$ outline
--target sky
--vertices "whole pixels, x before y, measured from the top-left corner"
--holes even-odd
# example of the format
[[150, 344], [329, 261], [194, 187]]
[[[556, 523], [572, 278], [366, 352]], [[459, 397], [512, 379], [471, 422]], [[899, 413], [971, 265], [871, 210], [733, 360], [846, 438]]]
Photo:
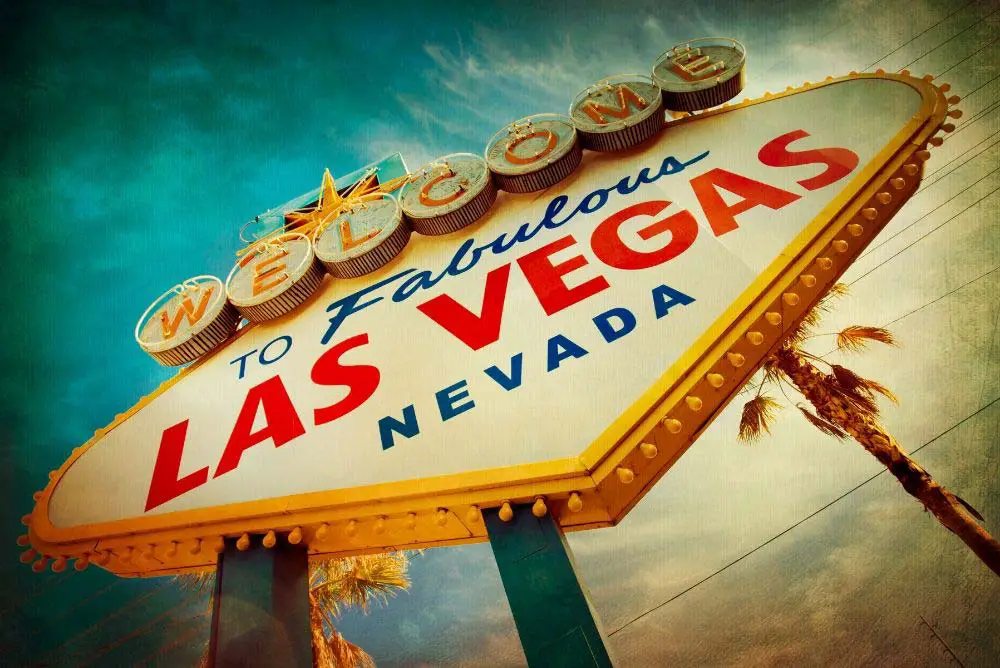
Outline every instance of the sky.
[[[852, 288], [822, 328], [889, 323], [901, 346], [833, 356], [896, 390], [901, 405], [884, 407], [885, 425], [937, 479], [981, 510], [993, 535], [1000, 534], [1000, 270], [997, 188], [998, 11], [992, 2], [863, 1], [749, 3], [711, 0], [700, 3], [385, 3], [280, 3], [265, 11], [256, 3], [103, 3], [87, 9], [52, 2], [0, 3], [1, 84], [0, 203], [7, 281], [0, 327], [0, 462], [6, 558], [0, 560], [3, 591], [0, 651], [4, 665], [192, 665], [208, 636], [207, 602], [164, 579], [122, 580], [101, 571], [34, 574], [17, 561], [18, 518], [31, 509], [31, 495], [73, 449], [171, 375], [136, 348], [131, 329], [152, 296], [181, 277], [228, 271], [242, 221], [317, 185], [324, 166], [339, 175], [399, 150], [410, 167], [455, 151], [478, 151], [501, 125], [532, 112], [564, 111], [574, 93], [609, 73], [649, 70], [654, 57], [681, 40], [706, 34], [739, 38], [749, 49], [747, 97], [874, 66], [941, 75], [963, 99], [957, 131], [932, 156], [924, 186], [843, 278]], [[822, 436], [787, 408], [766, 440], [750, 447], [736, 442], [737, 400], [618, 527], [569, 535], [569, 542], [619, 666], [827, 665], [987, 666], [1000, 654], [1000, 582], [910, 497], [856, 444]], [[477, 545], [425, 551], [411, 560], [412, 588], [369, 614], [346, 612], [338, 628], [384, 666], [519, 666], [525, 662], [489, 546]], [[832, 348], [829, 337], [815, 340], [816, 353]]]

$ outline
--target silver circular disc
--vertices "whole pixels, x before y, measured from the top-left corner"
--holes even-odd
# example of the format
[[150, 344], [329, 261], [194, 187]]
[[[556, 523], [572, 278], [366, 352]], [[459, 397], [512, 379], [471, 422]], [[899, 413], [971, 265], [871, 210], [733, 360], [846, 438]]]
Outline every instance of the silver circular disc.
[[204, 275], [192, 278], [166, 292], [151, 304], [139, 319], [135, 331], [136, 341], [142, 349], [163, 365], [176, 366], [196, 360], [216, 347], [236, 331], [240, 316], [227, 300], [225, 289], [221, 280], [213, 276]]
[[497, 194], [489, 169], [483, 158], [472, 154], [460, 153], [442, 157], [424, 166], [413, 175], [400, 193], [400, 205], [413, 230], [423, 235], [438, 235], [453, 232], [472, 224], [488, 211]]
[[377, 193], [363, 198], [358, 202], [343, 210], [332, 220], [326, 222], [315, 232], [313, 242], [317, 256], [332, 276], [343, 278], [357, 277], [379, 269], [402, 251], [409, 239], [410, 230], [402, 215], [399, 203], [393, 196], [386, 193]]
[[251, 322], [262, 322], [289, 312], [308, 298], [321, 282], [324, 270], [316, 258], [310, 240], [302, 234], [291, 232], [256, 244], [233, 266], [226, 283], [226, 291], [230, 302]]
[[740, 42], [727, 38], [699, 38], [676, 45], [661, 55], [653, 64], [652, 79], [663, 91], [664, 106], [668, 109], [692, 111], [716, 106], [734, 97], [742, 90], [745, 80], [746, 49]]
[[537, 172], [554, 163], [571, 152], [578, 141], [576, 129], [568, 117], [558, 114], [535, 114], [509, 124], [495, 134], [488, 144], [485, 153], [486, 162], [492, 172], [506, 176], [517, 176]]
[[650, 78], [636, 73], [605, 78], [580, 92], [574, 99], [570, 108], [570, 117], [577, 128], [584, 147], [592, 150], [603, 151], [619, 150], [636, 145], [658, 133], [664, 125], [661, 90]]

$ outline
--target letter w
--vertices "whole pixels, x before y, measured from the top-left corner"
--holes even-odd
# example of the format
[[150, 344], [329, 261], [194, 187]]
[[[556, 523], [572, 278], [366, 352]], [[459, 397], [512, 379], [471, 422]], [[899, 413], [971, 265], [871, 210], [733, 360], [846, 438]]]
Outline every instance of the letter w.
[[490, 271], [487, 276], [481, 313], [477, 316], [447, 294], [437, 296], [417, 306], [419, 310], [475, 351], [498, 340], [499, 336], [510, 268], [510, 263]]
[[192, 326], [201, 319], [205, 312], [214, 288], [209, 286], [203, 293], [199, 305], [196, 310], [190, 298], [186, 295], [171, 321], [167, 308], [160, 313], [160, 319], [164, 339], [170, 339], [175, 335], [181, 323], [182, 318], [186, 316], [189, 323]]

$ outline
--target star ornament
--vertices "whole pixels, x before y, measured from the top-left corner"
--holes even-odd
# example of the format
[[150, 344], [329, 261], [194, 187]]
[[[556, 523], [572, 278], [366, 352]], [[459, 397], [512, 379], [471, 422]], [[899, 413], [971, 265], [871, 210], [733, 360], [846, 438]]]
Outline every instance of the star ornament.
[[[333, 177], [327, 167], [324, 172], [322, 179], [319, 197], [315, 205], [289, 211], [284, 214], [286, 231], [293, 230], [309, 234], [303, 228], [314, 229], [339, 212], [345, 202], [345, 198], [338, 194]], [[375, 174], [366, 174], [350, 192], [348, 198], [357, 189], [368, 184]]]
[[310, 237], [326, 223], [333, 220], [344, 210], [363, 200], [365, 196], [375, 193], [388, 193], [399, 189], [409, 180], [409, 176], [405, 175], [381, 184], [376, 180], [377, 168], [372, 168], [343, 195], [339, 194], [333, 177], [328, 167], [323, 174], [318, 200], [315, 204], [286, 212], [284, 216], [284, 225], [266, 236], [249, 244], [237, 252], [238, 256], [245, 254], [252, 246], [268, 239], [277, 237], [291, 231]]

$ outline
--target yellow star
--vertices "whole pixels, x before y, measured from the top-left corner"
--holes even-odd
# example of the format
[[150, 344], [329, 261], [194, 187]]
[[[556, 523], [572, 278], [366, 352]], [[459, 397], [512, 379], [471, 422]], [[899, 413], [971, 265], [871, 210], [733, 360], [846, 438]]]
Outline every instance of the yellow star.
[[334, 180], [328, 168], [324, 170], [319, 197], [316, 205], [287, 212], [284, 216], [286, 224], [285, 231], [300, 231], [308, 235], [313, 230], [338, 212], [345, 200], [337, 192]]
[[361, 200], [366, 195], [377, 192], [391, 192], [401, 187], [408, 181], [409, 175], [404, 175], [383, 184], [376, 183], [377, 170], [372, 169], [348, 190], [344, 196], [338, 194], [334, 180], [328, 168], [324, 171], [318, 200], [314, 205], [290, 211], [284, 214], [285, 223], [283, 227], [237, 251], [237, 257], [245, 254], [250, 248], [271, 238], [277, 237], [286, 232], [294, 231], [309, 236], [322, 225], [335, 219], [341, 210]]

